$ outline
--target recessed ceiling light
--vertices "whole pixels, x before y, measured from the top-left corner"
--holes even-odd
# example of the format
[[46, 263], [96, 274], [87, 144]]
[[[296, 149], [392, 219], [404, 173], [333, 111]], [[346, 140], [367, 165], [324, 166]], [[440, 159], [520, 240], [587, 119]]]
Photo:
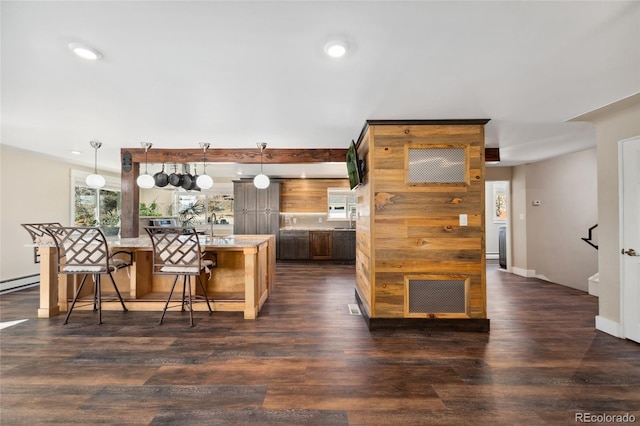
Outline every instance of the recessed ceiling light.
[[73, 150], [72, 149], [71, 154], [76, 155], [80, 155], [81, 153], [82, 152], [77, 150]]
[[99, 59], [102, 57], [101, 53], [96, 50], [92, 48], [79, 43], [70, 43], [68, 46], [71, 51], [76, 55], [84, 59], [90, 60], [94, 61]]
[[345, 55], [347, 50], [347, 46], [345, 42], [338, 40], [328, 42], [324, 47], [324, 50], [327, 55], [333, 58], [340, 58]]

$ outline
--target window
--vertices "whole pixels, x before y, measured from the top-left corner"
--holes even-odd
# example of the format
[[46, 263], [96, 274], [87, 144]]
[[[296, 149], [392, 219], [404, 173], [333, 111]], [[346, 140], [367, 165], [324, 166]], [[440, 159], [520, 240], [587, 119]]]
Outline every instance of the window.
[[327, 188], [328, 206], [328, 220], [341, 220], [354, 219], [356, 212], [357, 198], [355, 193], [348, 188]]
[[103, 188], [97, 189], [89, 188], [85, 182], [86, 176], [90, 173], [73, 170], [71, 172], [71, 222], [76, 226], [87, 226], [116, 227], [120, 225], [120, 214], [121, 192], [119, 179], [107, 177], [107, 183]]

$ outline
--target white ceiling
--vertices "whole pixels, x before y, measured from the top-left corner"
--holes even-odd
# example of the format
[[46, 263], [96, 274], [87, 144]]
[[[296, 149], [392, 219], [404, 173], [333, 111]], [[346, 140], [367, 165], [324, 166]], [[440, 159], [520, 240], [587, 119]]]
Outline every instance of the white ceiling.
[[[103, 141], [98, 160], [102, 169], [118, 171], [120, 147], [140, 147], [140, 141], [151, 141], [156, 148], [198, 148], [201, 141], [211, 142], [213, 148], [255, 148], [258, 141], [266, 141], [271, 148], [347, 148], [367, 119], [449, 119], [488, 118], [486, 146], [501, 147], [502, 165], [521, 164], [595, 146], [594, 132], [590, 124], [566, 121], [640, 92], [640, 2], [582, 1], [554, 2], [520, 1], [485, 2], [383, 1], [255, 1], [139, 1], [35, 2], [1, 1], [2, 143], [69, 159], [71, 149], [83, 152], [72, 161], [93, 165], [92, 138]], [[103, 58], [95, 64], [74, 56], [66, 46], [72, 42], [86, 43], [102, 52]], [[323, 44], [335, 38], [345, 39], [350, 47], [344, 59], [332, 59], [324, 55]], [[329, 168], [305, 167], [307, 177], [345, 175], [344, 164]], [[298, 175], [303, 166], [289, 166], [286, 172], [268, 164], [264, 171], [277, 176]], [[239, 165], [208, 167], [210, 174], [233, 175]], [[256, 166], [243, 165], [245, 176], [257, 173]]]

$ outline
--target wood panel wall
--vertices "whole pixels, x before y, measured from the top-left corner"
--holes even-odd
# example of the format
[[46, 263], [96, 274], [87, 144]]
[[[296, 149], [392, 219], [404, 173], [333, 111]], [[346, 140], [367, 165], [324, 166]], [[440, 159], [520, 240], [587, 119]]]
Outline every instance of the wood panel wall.
[[[424, 314], [424, 318], [486, 318], [484, 200], [484, 123], [460, 124], [425, 124], [384, 122], [379, 124], [368, 122], [358, 143], [358, 155], [366, 160], [365, 183], [357, 189], [358, 199], [356, 281], [356, 289], [368, 316], [372, 318], [404, 318], [417, 316], [407, 314], [406, 281], [408, 277], [427, 276], [460, 278], [468, 281], [467, 313], [452, 315], [437, 313]], [[406, 179], [406, 148], [453, 145], [465, 148], [468, 155], [468, 184], [407, 184]], [[467, 214], [469, 226], [460, 226], [459, 214]]]
[[[372, 317], [375, 310], [375, 297], [372, 286], [375, 281], [373, 274], [374, 270], [373, 266], [374, 256], [372, 249], [373, 245], [372, 240], [372, 201], [374, 197], [373, 187], [374, 175], [365, 169], [363, 184], [356, 188], [357, 202], [356, 235], [356, 290], [363, 301], [363, 306], [365, 315]], [[370, 151], [370, 132], [366, 132], [361, 136], [357, 148], [359, 158], [364, 160], [367, 170], [373, 162], [373, 158]]]
[[349, 188], [349, 184], [348, 179], [281, 179], [280, 213], [327, 213], [328, 205], [327, 188]]

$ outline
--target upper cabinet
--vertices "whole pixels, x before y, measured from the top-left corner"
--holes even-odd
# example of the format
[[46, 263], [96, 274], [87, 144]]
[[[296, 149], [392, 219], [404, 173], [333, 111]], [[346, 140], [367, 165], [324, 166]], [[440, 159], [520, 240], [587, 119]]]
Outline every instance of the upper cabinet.
[[278, 240], [279, 222], [280, 183], [273, 181], [267, 189], [258, 189], [254, 186], [252, 181], [234, 181], [234, 234], [270, 234], [275, 235]]

